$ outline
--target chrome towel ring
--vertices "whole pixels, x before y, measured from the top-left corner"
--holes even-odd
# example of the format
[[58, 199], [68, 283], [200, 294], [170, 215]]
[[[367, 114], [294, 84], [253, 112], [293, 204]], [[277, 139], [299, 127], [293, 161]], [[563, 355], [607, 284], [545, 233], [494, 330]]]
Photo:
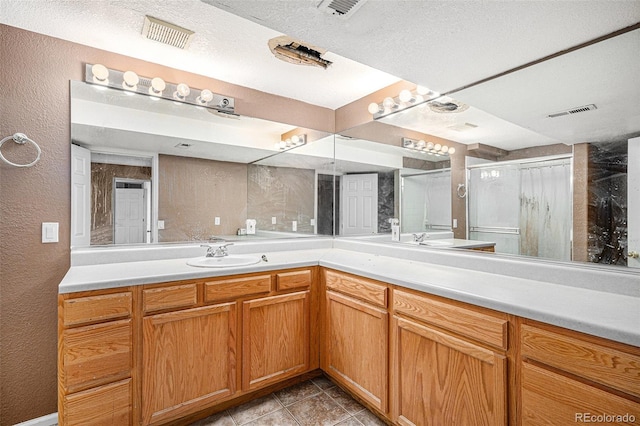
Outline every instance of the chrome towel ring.
[[[30, 167], [34, 165], [39, 161], [41, 154], [41, 150], [37, 143], [29, 138], [23, 133], [16, 133], [10, 136], [3, 138], [0, 142], [0, 159], [6, 163], [12, 166], [17, 167]], [[17, 164], [10, 161], [5, 158], [2, 154], [1, 149], [5, 142], [12, 139], [16, 144], [23, 145], [27, 142], [31, 143], [35, 147], [37, 151], [37, 155], [35, 159], [31, 162], [26, 164]]]

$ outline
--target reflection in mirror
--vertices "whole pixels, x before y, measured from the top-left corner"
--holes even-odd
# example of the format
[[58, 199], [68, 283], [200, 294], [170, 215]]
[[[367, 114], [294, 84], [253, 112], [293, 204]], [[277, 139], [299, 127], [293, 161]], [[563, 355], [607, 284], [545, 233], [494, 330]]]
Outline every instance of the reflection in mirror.
[[[362, 127], [348, 130], [336, 136], [335, 147], [336, 199], [335, 219], [336, 235], [344, 236], [365, 235], [390, 239], [391, 227], [390, 219], [400, 219], [402, 233], [414, 233], [437, 230], [450, 230], [450, 220], [443, 218], [451, 216], [450, 205], [433, 197], [434, 193], [444, 189], [440, 181], [448, 179], [445, 169], [450, 165], [447, 155], [431, 155], [416, 149], [405, 148], [401, 134], [393, 134], [394, 130], [389, 126], [383, 131], [375, 131], [379, 137], [391, 131], [390, 137], [383, 136], [376, 141], [360, 139], [359, 136], [367, 135], [371, 136], [370, 131]], [[418, 182], [434, 182], [433, 186], [422, 187]], [[379, 130], [384, 129], [377, 123], [369, 123]], [[442, 179], [435, 179], [436, 174]]]
[[[259, 224], [271, 223], [271, 217], [257, 217], [261, 210], [250, 206], [247, 202], [253, 178], [251, 163], [264, 158], [274, 158], [279, 155], [282, 136], [294, 130], [294, 126], [257, 119], [219, 113], [213, 110], [76, 82], [71, 83], [71, 127], [74, 157], [73, 165], [88, 164], [87, 173], [74, 173], [73, 192], [86, 195], [72, 197], [72, 247], [126, 243], [180, 242], [238, 238], [248, 219], [255, 219]], [[271, 228], [259, 226], [256, 235], [241, 235], [244, 239], [286, 237], [305, 235], [300, 232], [261, 233]], [[300, 229], [311, 235], [316, 230], [311, 225], [314, 212], [303, 212]], [[293, 182], [297, 179], [287, 177], [288, 170], [280, 170], [279, 175], [286, 181]], [[314, 139], [321, 139], [327, 133], [315, 132]], [[140, 193], [120, 198], [120, 193]], [[138, 201], [125, 201], [129, 197], [140, 197]], [[90, 180], [83, 183], [80, 175]]]
[[[497, 253], [531, 256], [548, 259], [640, 267], [640, 191], [638, 187], [640, 163], [640, 67], [640, 30], [635, 26], [615, 35], [468, 87], [451, 94], [459, 108], [455, 111], [437, 111], [425, 104], [380, 118], [377, 123], [394, 126], [402, 132], [411, 131], [420, 132], [463, 144], [451, 158], [451, 186], [452, 220], [456, 237], [495, 242]], [[415, 208], [409, 200], [403, 200], [402, 209]], [[456, 229], [456, 223], [465, 225]]]

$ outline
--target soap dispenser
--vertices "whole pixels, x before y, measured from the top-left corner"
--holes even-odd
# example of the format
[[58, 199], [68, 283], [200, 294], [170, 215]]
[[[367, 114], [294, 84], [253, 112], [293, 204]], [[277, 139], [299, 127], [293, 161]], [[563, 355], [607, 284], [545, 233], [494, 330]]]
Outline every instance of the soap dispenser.
[[392, 241], [400, 241], [400, 230], [399, 219], [395, 218], [390, 218], [389, 221], [391, 225], [391, 237]]

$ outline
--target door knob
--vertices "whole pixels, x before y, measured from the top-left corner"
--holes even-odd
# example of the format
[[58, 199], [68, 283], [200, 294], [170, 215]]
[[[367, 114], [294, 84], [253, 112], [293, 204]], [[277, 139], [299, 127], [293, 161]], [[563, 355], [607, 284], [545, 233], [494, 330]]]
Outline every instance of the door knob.
[[628, 253], [628, 257], [636, 259], [640, 257], [640, 253], [636, 251], [629, 251]]

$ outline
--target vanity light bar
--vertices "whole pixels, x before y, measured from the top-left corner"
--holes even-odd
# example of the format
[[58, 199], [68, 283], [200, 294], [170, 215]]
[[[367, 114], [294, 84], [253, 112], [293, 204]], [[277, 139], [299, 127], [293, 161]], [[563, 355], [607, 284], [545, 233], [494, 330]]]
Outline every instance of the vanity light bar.
[[418, 86], [413, 90], [403, 89], [396, 97], [387, 97], [380, 103], [370, 103], [368, 108], [369, 113], [373, 115], [373, 119], [376, 120], [391, 114], [411, 108], [421, 104], [435, 101], [445, 95], [431, 90], [423, 86]]
[[416, 140], [408, 138], [402, 138], [402, 146], [407, 149], [413, 151], [436, 156], [445, 155], [450, 155], [455, 153], [455, 148], [444, 145], [437, 143], [430, 142], [426, 142], [423, 140]]
[[299, 135], [295, 135], [289, 138], [282, 140], [277, 144], [276, 144], [275, 148], [281, 151], [286, 151], [295, 148], [295, 147], [305, 145], [307, 142], [307, 134], [301, 134]]
[[159, 77], [151, 78], [139, 76], [134, 71], [122, 71], [110, 69], [100, 64], [85, 64], [85, 82], [108, 87], [128, 92], [185, 103], [216, 110], [225, 113], [233, 114], [235, 102], [234, 98], [214, 93], [208, 89], [194, 89], [183, 83], [175, 84], [166, 82]]

